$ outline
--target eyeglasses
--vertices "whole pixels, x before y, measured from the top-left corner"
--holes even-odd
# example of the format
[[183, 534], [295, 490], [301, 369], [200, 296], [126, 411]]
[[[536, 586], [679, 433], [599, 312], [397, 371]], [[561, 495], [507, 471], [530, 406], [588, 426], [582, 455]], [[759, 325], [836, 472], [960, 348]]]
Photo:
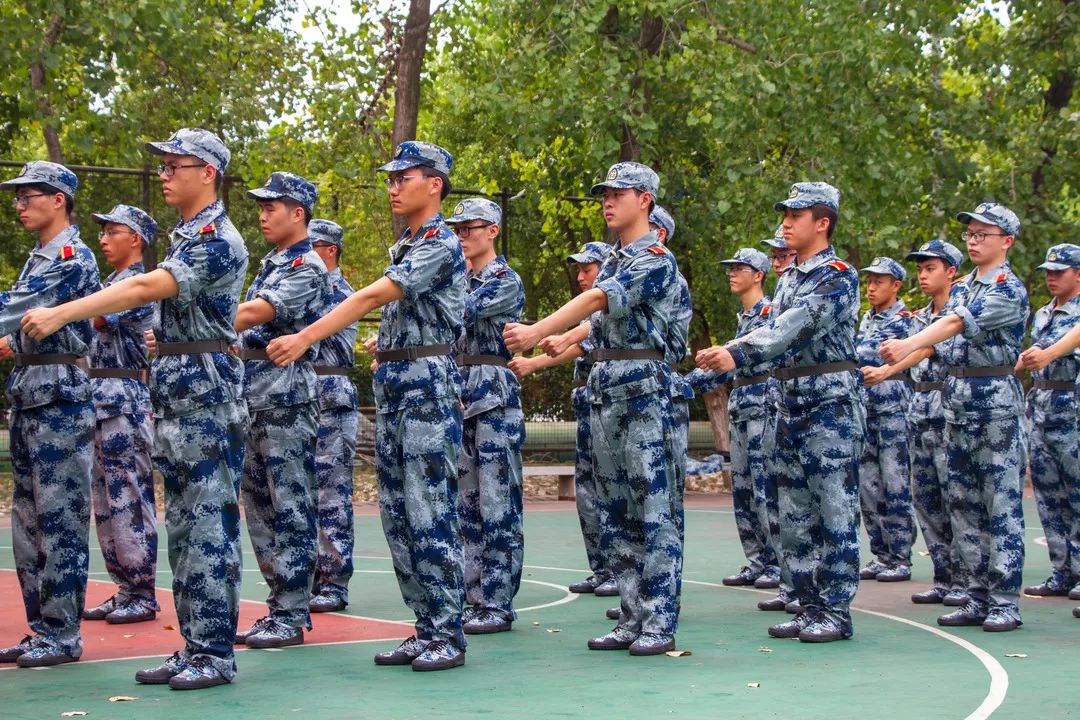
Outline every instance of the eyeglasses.
[[175, 173], [177, 169], [186, 168], [197, 168], [206, 167], [206, 163], [172, 164], [173, 163], [162, 163], [157, 166], [156, 171], [158, 175], [163, 175], [166, 177], [172, 177]]
[[332, 243], [326, 242], [316, 242], [312, 244], [312, 248], [321, 248], [338, 247], [337, 245]]
[[786, 260], [794, 257], [798, 254], [795, 252], [790, 252], [786, 253], [778, 253], [771, 255], [771, 259], [773, 262], [777, 262]]
[[52, 194], [44, 193], [38, 193], [36, 194], [27, 194], [15, 196], [12, 200], [12, 204], [15, 208], [26, 207], [30, 204], [32, 198], [49, 196]]
[[744, 265], [730, 265], [725, 267], [726, 273], [730, 275], [733, 274], [745, 272], [758, 272], [751, 267]]
[[115, 236], [131, 235], [136, 234], [134, 231], [128, 228], [118, 228], [116, 229], [106, 230], [101, 232], [98, 237], [99, 241], [108, 239]]
[[492, 224], [490, 223], [483, 223], [485, 224], [466, 226], [468, 225], [458, 225], [455, 229], [455, 233], [460, 237], [468, 236], [473, 231], [488, 227]]
[[972, 244], [981, 244], [987, 237], [998, 236], [1005, 237], [1009, 235], [1005, 233], [993, 233], [981, 232], [965, 231], [961, 233], [961, 239]]
[[389, 190], [394, 189], [401, 189], [408, 180], [415, 179], [419, 179], [425, 177], [422, 175], [403, 175], [398, 177], [390, 178], [388, 177], [385, 181], [386, 188]]

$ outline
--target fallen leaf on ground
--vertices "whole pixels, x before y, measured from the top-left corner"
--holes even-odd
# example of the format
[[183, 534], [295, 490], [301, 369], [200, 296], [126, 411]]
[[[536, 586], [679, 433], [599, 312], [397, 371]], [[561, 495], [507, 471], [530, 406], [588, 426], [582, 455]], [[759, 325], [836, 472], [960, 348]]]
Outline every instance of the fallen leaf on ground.
[[766, 653], [770, 653], [774, 651], [770, 648], [768, 647], [761, 647], [760, 649], [759, 647], [759, 652]]
[[121, 702], [134, 701], [138, 698], [130, 696], [119, 695], [117, 696], [112, 696], [108, 698], [109, 702]]
[[136, 636], [133, 634], [125, 634], [124, 633], [123, 638], [128, 639]]
[[535, 621], [531, 623], [533, 624], [531, 625], [535, 626], [539, 626], [541, 622]]
[[162, 627], [167, 630], [176, 630], [175, 626], [171, 624], [166, 625]]
[[67, 711], [61, 713], [61, 717], [79, 717], [88, 715], [86, 711]]
[[926, 551], [921, 551], [920, 550], [919, 555], [923, 557], [927, 557], [930, 556], [930, 553]]
[[545, 630], [549, 633], [557, 633], [561, 632], [561, 628], [548, 628]]
[[752, 682], [754, 683], [748, 683], [747, 687], [750, 688], [760, 688], [760, 683], [756, 682]]
[[1026, 658], [1029, 656], [1025, 653], [1006, 653], [1004, 657], [1013, 658]]
[[666, 655], [670, 657], [680, 657], [691, 656], [693, 652], [686, 650], [674, 650], [665, 652]]

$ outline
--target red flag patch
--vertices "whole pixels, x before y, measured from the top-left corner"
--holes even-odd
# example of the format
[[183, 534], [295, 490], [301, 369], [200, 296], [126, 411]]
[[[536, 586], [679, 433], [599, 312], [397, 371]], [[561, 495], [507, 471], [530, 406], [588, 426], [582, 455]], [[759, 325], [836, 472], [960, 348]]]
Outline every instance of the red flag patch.
[[656, 255], [663, 255], [667, 254], [666, 249], [661, 246], [657, 245], [653, 245], [647, 248], [648, 251]]
[[422, 237], [422, 239], [427, 239], [434, 236], [438, 234], [438, 228], [432, 226]]
[[1002, 283], [1006, 281], [1007, 279], [1007, 273], [1003, 272], [1002, 272], [995, 278], [995, 282], [998, 283]]
[[214, 224], [211, 223], [206, 225], [200, 229], [200, 234], [204, 235], [213, 233], [216, 229]]
[[76, 254], [76, 250], [74, 246], [69, 244], [61, 247], [60, 254], [60, 259], [65, 261], [74, 258]]
[[771, 305], [767, 305], [762, 308], [762, 309], [760, 313], [761, 316], [767, 316], [772, 313], [771, 312]]
[[291, 267], [295, 268], [300, 266], [305, 263], [305, 256], [300, 256], [292, 260]]
[[849, 271], [852, 267], [842, 261], [838, 260], [835, 260], [828, 263], [828, 266], [836, 270], [843, 272]]

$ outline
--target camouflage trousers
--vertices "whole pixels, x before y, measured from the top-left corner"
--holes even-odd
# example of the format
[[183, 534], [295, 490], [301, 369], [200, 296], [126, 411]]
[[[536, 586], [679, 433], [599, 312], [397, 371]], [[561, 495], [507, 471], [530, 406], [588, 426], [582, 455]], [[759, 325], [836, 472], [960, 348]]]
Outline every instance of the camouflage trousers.
[[28, 625], [35, 634], [69, 655], [79, 657], [82, 652], [80, 625], [87, 583], [91, 469], [95, 420], [92, 402], [78, 403], [61, 402], [13, 411], [10, 415], [10, 450], [14, 484], [12, 508], [12, 543], [17, 576], [22, 593]]
[[779, 569], [774, 548], [769, 538], [769, 519], [766, 495], [766, 479], [765, 460], [762, 450], [765, 420], [762, 416], [729, 422], [732, 493], [732, 497], [736, 528], [748, 567], [756, 573], [778, 573]]
[[913, 511], [907, 421], [901, 412], [886, 414], [869, 414], [866, 420], [867, 429], [859, 466], [859, 496], [863, 522], [870, 541], [870, 551], [882, 563], [889, 566], [904, 565], [910, 566], [912, 548], [915, 538], [915, 523]]
[[122, 601], [133, 601], [156, 611], [160, 609], [155, 596], [158, 537], [153, 477], [150, 456], [153, 445], [152, 419], [147, 415], [128, 414], [97, 420], [92, 481], [93, 507], [98, 539], [105, 565], [111, 579], [119, 587], [118, 598]]
[[593, 470], [592, 437], [590, 423], [591, 406], [587, 398], [587, 392], [585, 386], [572, 390], [572, 401], [577, 423], [576, 432], [575, 479], [575, 501], [587, 558], [591, 572], [603, 581], [612, 577], [608, 564], [603, 557], [600, 545], [601, 532], [599, 514], [597, 506], [597, 488]]
[[1030, 460], [1031, 478], [1039, 516], [1046, 540], [1055, 579], [1059, 585], [1071, 586], [1080, 582], [1080, 456], [1077, 418], [1058, 419], [1054, 424], [1034, 424], [1030, 436]]
[[522, 451], [525, 429], [521, 407], [495, 407], [464, 420], [458, 484], [458, 506], [461, 535], [463, 542], [465, 599], [467, 603], [484, 608], [505, 619], [516, 619], [512, 601], [520, 586], [524, 550], [523, 517]]
[[[686, 480], [686, 460], [689, 450], [689, 430], [690, 414], [688, 401], [680, 397], [672, 399], [672, 415], [676, 444], [674, 457], [678, 460], [675, 464], [677, 494], [680, 499], [684, 496]], [[678, 508], [677, 523], [680, 536], [680, 544], [684, 544], [685, 536], [685, 515], [683, 503], [679, 501]]]
[[353, 480], [358, 428], [358, 411], [353, 407], [322, 408], [319, 415], [318, 435], [315, 452], [315, 469], [317, 485], [317, 498], [318, 546], [313, 593], [334, 596], [348, 603], [348, 586], [354, 571], [353, 556], [354, 543]]
[[933, 586], [945, 592], [966, 590], [966, 581], [951, 523], [948, 502], [948, 466], [945, 421], [939, 420], [909, 423], [910, 452], [914, 507], [933, 566]]
[[765, 404], [766, 411], [762, 424], [761, 454], [763, 459], [760, 489], [761, 495], [760, 502], [765, 514], [766, 522], [764, 526], [766, 540], [771, 549], [779, 571], [780, 579], [779, 594], [791, 599], [795, 598], [793, 582], [790, 569], [784, 558], [780, 537], [780, 516], [777, 484], [771, 461], [775, 451], [776, 437], [776, 429], [778, 413], [772, 402], [767, 400]]
[[448, 640], [461, 649], [467, 647], [460, 620], [464, 598], [463, 559], [457, 516], [457, 464], [462, 438], [462, 407], [457, 397], [434, 399], [393, 412], [380, 412], [376, 420], [376, 465], [381, 519], [403, 600], [416, 616], [416, 636], [423, 640]]
[[310, 627], [309, 601], [314, 578], [317, 549], [317, 528], [315, 514], [315, 447], [317, 436], [317, 409], [315, 401], [302, 404], [251, 411], [242, 484], [242, 500], [249, 534], [260, 571], [269, 588], [267, 603], [272, 618], [292, 627]]
[[677, 631], [682, 577], [683, 547], [680, 520], [683, 510], [678, 464], [685, 464], [685, 453], [678, 457], [679, 440], [670, 397], [665, 393], [649, 393], [625, 399], [593, 404], [591, 418], [593, 462], [599, 493], [598, 502], [603, 556], [608, 558], [617, 581], [621, 600], [620, 626], [637, 633], [673, 634]]
[[187, 415], [158, 418], [155, 424], [155, 461], [164, 478], [166, 523], [169, 560], [173, 575], [173, 591], [180, 631], [185, 640], [184, 659], [204, 657], [229, 680], [235, 675], [233, 644], [237, 625], [242, 559], [239, 536], [240, 520], [238, 497], [244, 457], [248, 417], [242, 401], [212, 405]]
[[784, 559], [790, 570], [795, 597], [806, 611], [825, 611], [849, 619], [849, 607], [857, 589], [859, 578], [859, 549], [858, 464], [865, 431], [865, 418], [860, 404], [837, 402], [812, 407], [795, 414], [777, 412], [774, 448], [770, 470], [777, 482], [780, 540]]
[[1016, 619], [1021, 618], [1018, 605], [1024, 559], [1024, 520], [1022, 506], [1023, 474], [1026, 458], [1021, 420], [1019, 416], [960, 424], [947, 423], [949, 504], [954, 535], [965, 570], [969, 573], [967, 590], [971, 601], [984, 610], [992, 607], [1003, 608]]

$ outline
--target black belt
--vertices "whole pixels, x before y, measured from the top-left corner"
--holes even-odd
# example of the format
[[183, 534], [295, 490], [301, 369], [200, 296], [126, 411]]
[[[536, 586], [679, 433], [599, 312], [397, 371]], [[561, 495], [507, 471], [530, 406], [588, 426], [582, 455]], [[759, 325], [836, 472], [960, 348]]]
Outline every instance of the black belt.
[[777, 368], [771, 371], [771, 375], [775, 378], [781, 380], [789, 380], [804, 377], [854, 370], [858, 367], [854, 361], [836, 361], [832, 362], [814, 365], [788, 368]]
[[141, 382], [146, 383], [147, 379], [147, 370], [102, 368], [90, 368], [88, 372], [90, 377], [96, 379], [133, 379]]
[[590, 352], [590, 357], [594, 362], [598, 362], [612, 360], [653, 360], [664, 361], [664, 355], [662, 351], [651, 349], [597, 349]]
[[1010, 376], [1014, 374], [1014, 366], [1004, 365], [1002, 366], [976, 367], [956, 366], [948, 366], [948, 374], [953, 377], [960, 378], [999, 377]]
[[448, 355], [452, 352], [449, 344], [437, 344], [425, 346], [414, 346], [405, 348], [386, 350], [377, 350], [374, 355], [379, 362], [401, 361], [406, 360], [413, 361], [423, 357], [427, 357], [443, 355]]
[[86, 361], [86, 357], [73, 354], [61, 353], [20, 353], [15, 355], [15, 363], [17, 367], [37, 366], [48, 365], [71, 365], [82, 366], [85, 370]]
[[230, 352], [230, 343], [222, 338], [216, 340], [181, 342], [158, 342], [156, 354], [160, 356], [202, 354], [207, 353]]
[[1061, 381], [1038, 379], [1033, 380], [1032, 388], [1036, 390], [1052, 390], [1075, 391], [1076, 387], [1076, 383], [1071, 381]]
[[732, 385], [733, 389], [748, 386], [760, 384], [766, 382], [769, 378], [768, 374], [746, 377], [737, 377], [732, 380]]
[[251, 360], [254, 361], [258, 360], [261, 361], [269, 361], [270, 359], [265, 349], [252, 349], [242, 348], [240, 351], [240, 356], [242, 360], [247, 361]]
[[456, 357], [456, 361], [459, 366], [490, 365], [494, 365], [504, 367], [508, 367], [508, 361], [503, 357], [496, 355], [473, 355], [461, 354]]
[[572, 388], [581, 388], [587, 386], [587, 380], [580, 380], [576, 379], [572, 381]]
[[912, 385], [915, 392], [920, 392], [943, 391], [945, 386], [944, 381], [929, 381], [923, 382], [913, 381]]
[[314, 366], [315, 374], [319, 376], [349, 376], [351, 369], [343, 366]]

